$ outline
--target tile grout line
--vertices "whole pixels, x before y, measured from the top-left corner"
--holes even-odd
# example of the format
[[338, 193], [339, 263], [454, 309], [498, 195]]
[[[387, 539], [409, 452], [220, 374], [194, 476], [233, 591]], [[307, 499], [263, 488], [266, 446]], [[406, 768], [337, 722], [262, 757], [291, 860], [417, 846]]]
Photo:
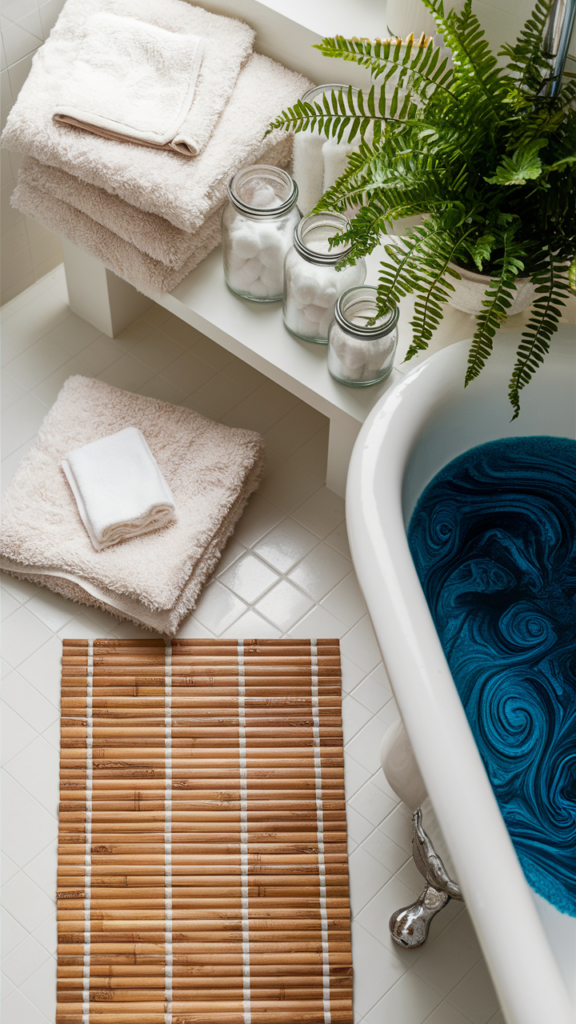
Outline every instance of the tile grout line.
[[245, 677], [244, 640], [237, 640], [238, 677], [239, 758], [240, 792], [240, 839], [241, 885], [242, 943], [243, 997], [243, 1010], [244, 1024], [251, 1024], [251, 988], [250, 965], [249, 911], [248, 864], [247, 796], [246, 722], [245, 711]]
[[165, 1011], [164, 1016], [165, 1024], [172, 1024], [173, 976], [172, 872], [172, 845], [171, 841], [172, 821], [172, 676], [172, 642], [167, 640], [165, 648], [165, 810], [164, 843], [164, 864], [165, 878], [164, 885], [165, 923]]
[[91, 894], [91, 877], [92, 807], [93, 771], [93, 641], [88, 640], [86, 687], [86, 813], [85, 836], [85, 873], [83, 971], [82, 1024], [89, 1024], [90, 1006], [91, 914], [90, 910]]

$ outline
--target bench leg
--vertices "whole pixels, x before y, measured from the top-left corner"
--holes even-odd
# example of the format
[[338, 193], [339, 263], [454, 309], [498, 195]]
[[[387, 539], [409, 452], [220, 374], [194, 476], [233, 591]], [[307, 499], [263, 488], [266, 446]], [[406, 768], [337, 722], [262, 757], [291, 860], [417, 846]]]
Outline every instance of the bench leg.
[[326, 486], [342, 497], [345, 497], [347, 473], [352, 450], [361, 427], [360, 423], [348, 416], [330, 418], [326, 482]]
[[70, 306], [73, 311], [111, 338], [115, 337], [153, 304], [151, 300], [104, 266], [99, 260], [74, 245], [65, 239], [61, 239]]

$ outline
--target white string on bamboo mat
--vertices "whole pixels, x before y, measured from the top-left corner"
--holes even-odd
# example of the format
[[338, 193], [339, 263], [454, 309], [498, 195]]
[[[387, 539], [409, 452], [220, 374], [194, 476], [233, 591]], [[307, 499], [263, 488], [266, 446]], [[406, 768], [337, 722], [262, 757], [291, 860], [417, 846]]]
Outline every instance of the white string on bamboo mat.
[[172, 912], [172, 844], [171, 840], [172, 824], [172, 714], [172, 649], [171, 642], [167, 641], [165, 649], [165, 786], [164, 864], [165, 944], [165, 1024], [172, 1024], [173, 978], [173, 935]]
[[311, 685], [314, 756], [317, 826], [318, 866], [319, 876], [323, 974], [323, 996], [324, 1018], [325, 1024], [331, 1024], [330, 993], [330, 977], [326, 881], [324, 849], [323, 803], [322, 794], [322, 769], [320, 739], [320, 730], [318, 688], [318, 649], [316, 640], [310, 640], [311, 656]]
[[249, 933], [248, 878], [247, 784], [246, 737], [244, 641], [238, 640], [238, 693], [240, 806], [241, 813], [240, 830], [241, 888], [243, 972], [243, 1008], [244, 1024], [251, 1024], [251, 999]]
[[83, 972], [82, 1013], [82, 1024], [89, 1024], [90, 1006], [90, 959], [91, 937], [91, 914], [90, 910], [91, 890], [91, 880], [92, 804], [93, 780], [93, 641], [88, 641], [86, 680], [86, 809], [85, 832], [85, 862], [84, 917]]

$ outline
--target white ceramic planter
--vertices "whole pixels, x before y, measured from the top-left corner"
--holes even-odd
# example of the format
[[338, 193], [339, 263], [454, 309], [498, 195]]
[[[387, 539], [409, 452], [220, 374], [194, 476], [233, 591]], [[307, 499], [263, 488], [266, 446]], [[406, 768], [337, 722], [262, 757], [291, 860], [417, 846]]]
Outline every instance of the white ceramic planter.
[[[488, 276], [469, 271], [450, 262], [449, 266], [460, 274], [460, 280], [450, 277], [450, 283], [454, 286], [454, 291], [449, 293], [448, 303], [455, 308], [469, 314], [476, 315], [480, 313], [487, 289], [493, 279]], [[516, 285], [512, 304], [508, 312], [509, 316], [524, 311], [532, 302], [536, 294], [535, 287], [530, 278], [519, 278]]]

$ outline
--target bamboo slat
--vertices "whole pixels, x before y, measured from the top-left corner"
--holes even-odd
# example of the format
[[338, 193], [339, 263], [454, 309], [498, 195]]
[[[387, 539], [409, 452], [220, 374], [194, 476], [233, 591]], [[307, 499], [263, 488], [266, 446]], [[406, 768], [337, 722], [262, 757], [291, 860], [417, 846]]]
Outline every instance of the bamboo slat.
[[352, 1024], [352, 975], [342, 731], [339, 643], [334, 640], [175, 640], [167, 647], [161, 639], [63, 641], [59, 835], [57, 892], [58, 950], [56, 1024]]

